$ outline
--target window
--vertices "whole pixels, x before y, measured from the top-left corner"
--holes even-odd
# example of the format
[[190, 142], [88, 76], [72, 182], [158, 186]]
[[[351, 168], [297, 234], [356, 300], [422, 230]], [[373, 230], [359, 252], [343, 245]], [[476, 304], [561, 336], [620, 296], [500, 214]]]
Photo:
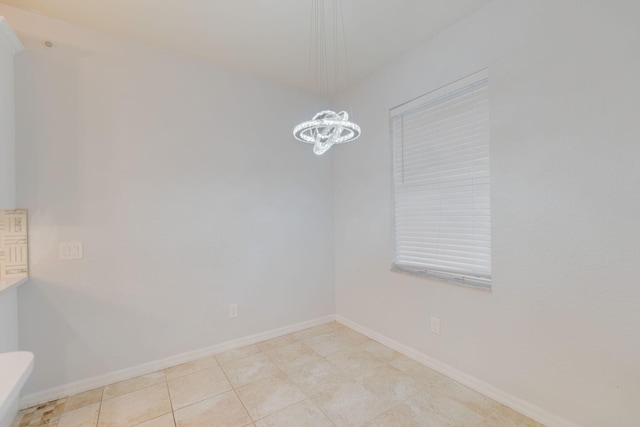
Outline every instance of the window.
[[418, 275], [437, 278], [486, 289], [491, 288], [490, 181], [489, 142], [488, 72], [485, 70], [392, 109], [390, 113], [393, 151], [394, 207], [394, 251], [393, 270]]

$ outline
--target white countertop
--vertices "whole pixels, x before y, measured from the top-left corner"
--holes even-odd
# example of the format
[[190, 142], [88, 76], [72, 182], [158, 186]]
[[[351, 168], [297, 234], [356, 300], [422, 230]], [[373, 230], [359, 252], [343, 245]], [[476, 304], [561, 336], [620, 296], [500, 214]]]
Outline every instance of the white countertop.
[[12, 403], [18, 398], [20, 390], [29, 376], [33, 368], [33, 360], [34, 356], [32, 352], [18, 351], [16, 352], [4, 353], [0, 354], [0, 421], [6, 415]]
[[19, 276], [15, 277], [7, 278], [0, 280], [0, 294], [5, 291], [15, 286], [16, 286], [20, 285], [24, 283], [29, 279], [28, 275], [23, 275], [25, 276]]

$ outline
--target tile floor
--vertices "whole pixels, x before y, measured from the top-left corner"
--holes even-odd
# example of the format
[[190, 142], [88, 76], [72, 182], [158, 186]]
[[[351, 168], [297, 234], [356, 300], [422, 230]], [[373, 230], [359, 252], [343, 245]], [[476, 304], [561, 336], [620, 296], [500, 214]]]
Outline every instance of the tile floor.
[[24, 410], [17, 417], [13, 426], [86, 427], [128, 427], [247, 426], [264, 427], [273, 426], [312, 427], [335, 426], [397, 427], [408, 426], [541, 426], [536, 422], [348, 328], [334, 322], [212, 356]]

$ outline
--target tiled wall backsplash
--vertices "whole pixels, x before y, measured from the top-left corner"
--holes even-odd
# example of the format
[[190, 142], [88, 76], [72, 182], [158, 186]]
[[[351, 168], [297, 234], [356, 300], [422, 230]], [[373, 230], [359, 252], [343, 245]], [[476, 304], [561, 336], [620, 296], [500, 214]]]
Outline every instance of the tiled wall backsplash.
[[15, 210], [0, 210], [0, 280], [15, 277], [23, 276], [28, 274], [28, 262], [27, 209], [17, 209]]

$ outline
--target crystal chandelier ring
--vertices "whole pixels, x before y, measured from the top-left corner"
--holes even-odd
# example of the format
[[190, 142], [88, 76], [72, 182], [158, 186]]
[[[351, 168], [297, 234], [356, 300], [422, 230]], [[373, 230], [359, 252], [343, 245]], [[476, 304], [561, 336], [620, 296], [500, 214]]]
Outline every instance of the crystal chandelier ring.
[[360, 136], [361, 131], [359, 126], [352, 122], [348, 121], [348, 114], [345, 112], [336, 113], [332, 111], [323, 111], [316, 114], [311, 121], [304, 122], [295, 127], [294, 132], [295, 138], [303, 142], [314, 144], [338, 144], [350, 141], [356, 139]]

